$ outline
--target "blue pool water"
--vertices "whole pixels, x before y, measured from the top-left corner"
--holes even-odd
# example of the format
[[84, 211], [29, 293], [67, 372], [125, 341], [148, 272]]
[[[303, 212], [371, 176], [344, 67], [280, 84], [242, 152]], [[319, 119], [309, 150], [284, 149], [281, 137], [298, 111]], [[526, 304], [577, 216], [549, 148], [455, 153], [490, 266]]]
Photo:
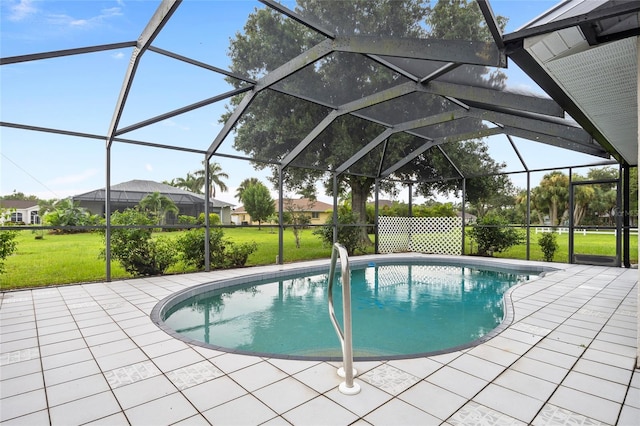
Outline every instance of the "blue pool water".
[[[499, 325], [504, 316], [503, 295], [511, 286], [529, 279], [529, 273], [450, 265], [409, 264], [386, 264], [351, 268], [354, 357], [389, 357], [436, 352], [467, 344], [482, 337]], [[169, 308], [163, 315], [164, 324], [186, 338], [231, 351], [303, 357], [326, 357], [341, 356], [340, 344], [329, 318], [327, 303], [327, 288], [328, 274], [321, 274], [289, 276], [268, 282], [262, 281], [216, 290], [193, 296]], [[336, 316], [342, 321], [341, 288], [338, 284], [334, 290]]]

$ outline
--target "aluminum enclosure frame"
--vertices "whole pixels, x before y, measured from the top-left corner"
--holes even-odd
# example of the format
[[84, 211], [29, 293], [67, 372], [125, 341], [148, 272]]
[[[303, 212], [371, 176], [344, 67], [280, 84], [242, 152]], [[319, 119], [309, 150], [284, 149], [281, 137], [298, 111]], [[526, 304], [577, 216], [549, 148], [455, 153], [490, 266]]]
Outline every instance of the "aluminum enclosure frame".
[[[260, 0], [268, 7], [324, 36], [324, 40], [257, 80], [246, 78], [229, 71], [153, 46], [153, 42], [181, 4], [183, 0], [163, 0], [137, 40], [118, 43], [11, 57], [0, 58], [0, 65], [5, 65], [128, 47], [134, 47], [107, 132], [103, 135], [76, 132], [72, 129], [59, 129], [39, 127], [24, 123], [0, 122], [5, 127], [105, 140], [106, 166], [106, 278], [110, 281], [110, 225], [111, 148], [114, 142], [196, 153], [208, 164], [214, 156], [227, 157], [271, 164], [278, 168], [280, 176], [320, 134], [342, 116], [349, 115], [383, 126], [384, 130], [340, 164], [327, 164], [325, 171], [333, 174], [334, 181], [374, 149], [385, 143], [392, 135], [403, 132], [420, 138], [424, 143], [403, 159], [385, 168], [380, 167], [375, 175], [365, 175], [376, 180], [393, 179], [393, 174], [432, 148], [454, 141], [461, 141], [499, 134], [505, 135], [522, 163], [524, 171], [528, 174], [536, 170], [528, 168], [512, 141], [513, 136], [607, 159], [612, 156], [622, 162], [614, 147], [546, 73], [527, 57], [522, 47], [522, 40], [531, 35], [532, 31], [502, 35], [488, 0], [477, 0], [494, 42], [401, 39], [381, 36], [343, 36], [335, 34], [273, 0]], [[150, 118], [125, 127], [118, 127], [140, 61], [148, 50], [240, 81], [241, 87]], [[236, 156], [219, 152], [220, 147], [259, 94], [264, 91], [272, 91], [329, 108], [329, 112], [298, 144], [279, 160]], [[336, 52], [363, 56], [409, 80], [366, 97], [339, 105], [330, 105], [325, 101], [275, 86], [280, 82]], [[234, 97], [244, 96], [207, 149], [196, 149], [123, 138], [128, 133], [177, 115]], [[461, 67], [478, 65], [505, 68], [509, 58], [520, 65], [553, 99], [543, 98], [441, 80], [445, 76]], [[386, 122], [368, 114], [365, 109], [417, 93], [426, 93], [450, 102], [457, 109], [397, 123]], [[475, 118], [493, 126], [482, 125], [475, 130], [449, 134], [445, 137], [431, 137], [419, 132], [419, 128], [466, 118]], [[639, 10], [637, 6], [622, 6], [579, 18], [581, 26], [593, 21]], [[418, 75], [396, 59], [438, 62], [442, 65], [427, 75]], [[576, 25], [573, 20], [544, 27], [541, 31], [552, 31], [564, 25]], [[461, 180], [476, 176], [466, 176], [453, 161], [450, 166], [456, 170]], [[280, 226], [280, 243], [279, 262], [283, 262], [282, 247], [282, 226]], [[579, 124], [564, 118], [566, 112], [575, 118]], [[209, 191], [205, 191], [205, 207], [209, 202]], [[279, 187], [281, 201], [283, 188], [281, 181]], [[207, 256], [205, 268], [210, 269]]]

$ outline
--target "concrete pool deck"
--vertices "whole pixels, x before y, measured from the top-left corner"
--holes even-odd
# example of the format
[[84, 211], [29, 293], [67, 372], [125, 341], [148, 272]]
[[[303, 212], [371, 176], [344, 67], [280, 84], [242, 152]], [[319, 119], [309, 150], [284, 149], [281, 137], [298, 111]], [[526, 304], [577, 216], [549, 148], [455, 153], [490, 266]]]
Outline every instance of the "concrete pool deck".
[[[158, 302], [173, 293], [202, 283], [249, 274], [266, 274], [303, 265], [316, 266], [319, 261], [99, 283], [51, 287], [2, 293], [0, 304], [0, 422], [4, 425], [71, 425], [82, 424], [127, 425], [199, 424], [270, 425], [424, 425], [601, 424], [640, 425], [640, 370], [634, 369], [636, 357], [638, 270], [580, 265], [552, 264], [560, 269], [516, 288], [510, 293], [514, 309], [514, 321], [493, 339], [474, 347], [437, 356], [401, 360], [356, 362], [361, 393], [352, 397], [339, 393], [335, 363], [276, 359], [226, 353], [188, 344], [169, 336], [152, 322], [149, 315]], [[522, 263], [500, 259], [501, 263]]]

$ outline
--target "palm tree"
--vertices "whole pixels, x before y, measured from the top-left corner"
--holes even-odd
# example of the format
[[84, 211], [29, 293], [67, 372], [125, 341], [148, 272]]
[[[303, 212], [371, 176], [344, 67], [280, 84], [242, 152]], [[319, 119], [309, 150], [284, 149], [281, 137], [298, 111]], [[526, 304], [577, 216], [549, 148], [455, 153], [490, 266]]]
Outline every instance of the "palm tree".
[[249, 186], [254, 185], [260, 183], [259, 179], [254, 177], [250, 178], [247, 178], [242, 181], [236, 190], [236, 194], [235, 196], [241, 203], [242, 201], [242, 196], [244, 192]]
[[550, 221], [552, 226], [557, 226], [562, 218], [565, 210], [568, 204], [569, 192], [569, 177], [560, 171], [555, 171], [548, 174], [544, 175], [539, 185], [549, 210]]
[[164, 225], [165, 223], [167, 213], [172, 212], [175, 214], [179, 212], [178, 208], [170, 198], [158, 192], [154, 192], [144, 197], [139, 203], [141, 208], [150, 211], [157, 221], [158, 225]]
[[191, 173], [187, 173], [186, 179], [180, 177], [174, 179], [168, 184], [175, 187], [184, 189], [197, 194], [201, 194], [203, 193], [202, 189], [204, 185], [204, 178], [199, 178], [195, 176]]
[[[228, 189], [226, 185], [222, 180], [222, 178], [227, 179], [229, 178], [228, 174], [224, 173], [219, 163], [214, 162], [214, 163], [209, 164], [209, 181], [211, 190], [209, 194], [211, 198], [214, 198], [216, 194], [216, 185], [220, 190], [222, 192], [226, 192]], [[203, 168], [202, 170], [195, 171], [194, 176], [201, 179], [202, 184], [200, 185], [201, 189], [204, 185], [205, 171]], [[206, 166], [206, 161], [203, 161], [203, 166]]]

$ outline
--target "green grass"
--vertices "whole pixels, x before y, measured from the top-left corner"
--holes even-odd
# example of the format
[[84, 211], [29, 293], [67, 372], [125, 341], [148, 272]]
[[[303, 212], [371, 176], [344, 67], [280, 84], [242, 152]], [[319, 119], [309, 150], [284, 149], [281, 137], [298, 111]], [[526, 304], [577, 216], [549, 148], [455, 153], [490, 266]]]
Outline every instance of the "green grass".
[[[83, 282], [105, 281], [106, 277], [104, 260], [99, 257], [103, 244], [101, 235], [96, 233], [68, 234], [44, 234], [44, 239], [36, 239], [37, 234], [30, 231], [20, 231], [17, 240], [18, 244], [16, 252], [5, 261], [5, 273], [0, 274], [0, 290]], [[225, 238], [236, 243], [255, 241], [259, 249], [248, 258], [247, 266], [275, 264], [278, 253], [278, 233], [265, 228], [224, 228]], [[301, 231], [301, 248], [295, 248], [295, 239], [291, 230], [285, 230], [284, 237], [283, 261], [287, 262], [330, 257], [330, 247], [325, 247], [317, 236], [313, 235], [311, 229]], [[113, 280], [132, 277], [114, 260], [111, 265], [111, 276]], [[166, 272], [170, 274], [193, 272], [193, 268], [188, 267], [180, 262]], [[182, 232], [155, 233], [156, 237], [176, 239]]]
[[[5, 263], [5, 273], [0, 274], [0, 290], [5, 290], [72, 283], [104, 281], [106, 277], [105, 272], [105, 260], [98, 258], [103, 245], [101, 235], [94, 233], [72, 234], [67, 235], [45, 234], [43, 239], [35, 239], [37, 234], [31, 231], [20, 231], [17, 240], [18, 244], [16, 253], [8, 258]], [[258, 250], [249, 257], [247, 266], [274, 264], [278, 253], [278, 233], [267, 228], [224, 228], [225, 238], [236, 243], [256, 241]], [[302, 230], [300, 249], [296, 248], [292, 230], [284, 230], [284, 262], [288, 263], [297, 261], [330, 257], [331, 252], [330, 247], [324, 246], [319, 238], [312, 234], [312, 229]], [[577, 234], [575, 238], [576, 253], [611, 255], [615, 254], [615, 239], [613, 235]], [[554, 257], [555, 262], [568, 262], [568, 234], [557, 235], [559, 248]], [[526, 259], [526, 244], [521, 244], [501, 253], [497, 253], [495, 257]], [[537, 237], [541, 235], [531, 231], [530, 260], [543, 260], [542, 253], [537, 243]], [[112, 280], [131, 278], [120, 266], [117, 262], [112, 262], [111, 271]], [[638, 263], [638, 241], [636, 235], [631, 235], [631, 262]], [[179, 262], [168, 271], [170, 275], [195, 271]], [[177, 238], [181, 232], [155, 233], [156, 237]], [[470, 239], [466, 238], [466, 253], [470, 253]]]
[[[582, 254], [591, 254], [611, 256], [615, 256], [615, 236], [613, 235], [591, 233], [584, 235], [580, 233], [576, 233], [574, 237], [574, 252]], [[554, 262], [569, 262], [569, 237], [567, 233], [556, 235], [558, 246], [553, 259]], [[496, 253], [495, 257], [505, 258], [526, 259], [526, 242], [509, 249], [501, 253]], [[532, 230], [530, 237], [530, 260], [543, 260], [543, 254], [538, 243], [538, 237], [542, 236], [542, 233], [537, 234]], [[630, 253], [631, 263], [638, 263], [638, 235], [630, 235]], [[477, 247], [470, 248], [472, 243], [469, 238], [465, 238], [465, 253], [476, 253]]]

